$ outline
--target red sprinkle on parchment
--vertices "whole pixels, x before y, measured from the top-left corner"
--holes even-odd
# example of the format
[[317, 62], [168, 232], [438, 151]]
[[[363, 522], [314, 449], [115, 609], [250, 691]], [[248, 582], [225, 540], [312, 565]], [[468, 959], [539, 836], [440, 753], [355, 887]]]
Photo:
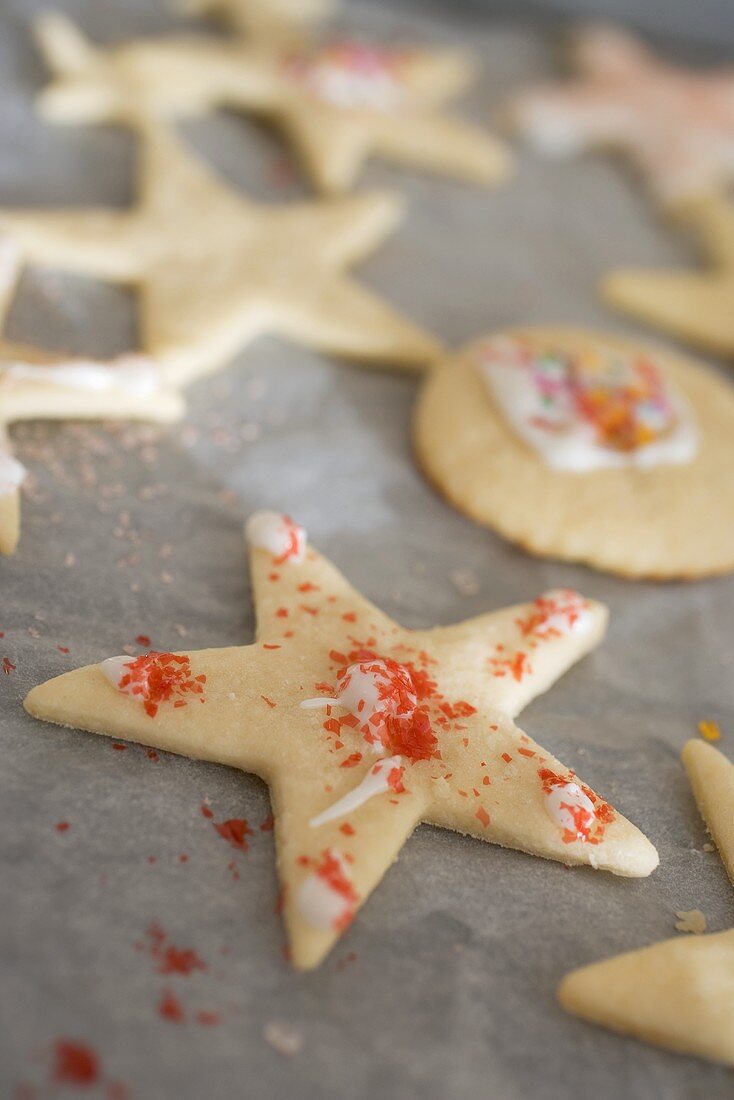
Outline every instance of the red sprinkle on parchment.
[[242, 851], [247, 851], [249, 847], [246, 837], [254, 834], [246, 819], [229, 819], [221, 823], [212, 823], [218, 834], [235, 848]]
[[159, 1015], [163, 1018], [171, 1022], [178, 1023], [183, 1022], [185, 1018], [185, 1013], [179, 1000], [173, 992], [169, 991], [164, 991], [157, 1009]]
[[59, 1039], [54, 1046], [55, 1062], [53, 1074], [53, 1079], [55, 1083], [67, 1086], [75, 1086], [88, 1087], [96, 1084], [99, 1080], [100, 1073], [98, 1057], [90, 1047], [74, 1041]]

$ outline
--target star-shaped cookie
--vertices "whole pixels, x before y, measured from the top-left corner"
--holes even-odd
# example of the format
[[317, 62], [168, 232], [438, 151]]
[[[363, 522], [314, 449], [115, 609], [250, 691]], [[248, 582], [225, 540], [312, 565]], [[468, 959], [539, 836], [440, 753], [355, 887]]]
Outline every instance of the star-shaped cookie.
[[626, 876], [647, 876], [659, 862], [652, 844], [629, 822], [512, 723], [514, 716], [600, 641], [606, 627], [606, 608], [568, 590], [552, 591], [535, 600], [445, 628], [406, 631], [358, 594], [335, 568], [306, 543], [305, 531], [287, 517], [268, 512], [254, 514], [247, 524], [257, 628], [253, 645], [188, 653], [119, 657], [63, 675], [32, 690], [24, 705], [33, 716], [58, 724], [126, 738], [196, 758], [224, 763], [260, 775], [270, 785], [285, 919], [295, 966], [317, 966], [387, 870], [419, 821], [426, 821], [566, 864], [586, 864]]
[[302, 48], [182, 36], [130, 42], [105, 50], [95, 48], [66, 18], [55, 14], [38, 20], [37, 39], [55, 79], [41, 95], [38, 108], [48, 121], [75, 123], [112, 121], [135, 125], [141, 117], [202, 114], [220, 105], [271, 119], [292, 140], [316, 186], [325, 193], [341, 192], [353, 186], [366, 159], [373, 153], [397, 162], [482, 184], [496, 183], [508, 173], [508, 155], [497, 141], [481, 128], [444, 111], [442, 106], [470, 81], [472, 66], [456, 52], [370, 46], [354, 40], [340, 40]]
[[601, 283], [601, 294], [608, 303], [626, 313], [714, 354], [734, 356], [734, 210], [723, 194], [709, 194], [677, 205], [675, 212], [682, 223], [691, 227], [700, 239], [701, 248], [712, 265], [707, 271], [620, 270], [610, 273]]
[[589, 148], [612, 147], [625, 153], [647, 181], [655, 195], [665, 202], [705, 191], [734, 177], [734, 69], [689, 71], [659, 60], [636, 38], [620, 29], [601, 25], [581, 29], [572, 40], [572, 58], [579, 77], [561, 86], [551, 85], [520, 94], [509, 106], [510, 119], [515, 128], [541, 151], [554, 155], [569, 155]]
[[334, 0], [173, 0], [171, 7], [180, 14], [189, 16], [213, 15], [225, 22], [234, 32], [252, 38], [268, 40], [279, 39], [292, 39], [307, 25], [326, 18], [332, 14], [337, 6]]
[[[181, 417], [184, 403], [177, 393], [165, 385], [159, 367], [151, 360], [141, 356], [123, 356], [107, 361], [71, 357], [8, 341], [0, 336], [0, 554], [11, 554], [17, 546], [20, 533], [20, 487], [26, 475], [25, 468], [12, 456], [6, 428], [16, 421], [36, 419], [134, 419], [167, 422]], [[0, 239], [0, 334], [11, 303], [20, 269], [19, 254], [11, 241]]]
[[438, 347], [435, 341], [345, 274], [345, 268], [368, 254], [394, 226], [402, 210], [398, 196], [377, 192], [330, 201], [314, 201], [260, 207], [221, 181], [161, 126], [143, 127], [138, 204], [127, 211], [97, 210], [44, 211], [0, 208], [0, 230], [15, 238], [28, 260], [133, 286], [138, 289], [141, 342], [176, 386], [216, 367], [263, 332], [275, 333], [330, 353], [381, 364], [414, 368], [431, 361]]

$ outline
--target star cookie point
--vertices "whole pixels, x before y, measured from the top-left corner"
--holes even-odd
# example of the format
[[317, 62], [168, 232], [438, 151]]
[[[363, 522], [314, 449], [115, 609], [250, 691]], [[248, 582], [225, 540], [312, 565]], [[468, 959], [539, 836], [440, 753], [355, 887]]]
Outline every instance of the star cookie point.
[[266, 510], [251, 517], [245, 530], [250, 549], [257, 631], [252, 645], [187, 653], [154, 653], [117, 658], [64, 675], [32, 690], [25, 707], [34, 717], [229, 765], [260, 775], [270, 785], [284, 916], [296, 967], [315, 967], [341, 935], [420, 821], [429, 821], [503, 845], [567, 863], [585, 864], [626, 876], [645, 876], [654, 869], [658, 856], [650, 842], [603, 799], [514, 725], [511, 716], [598, 643], [606, 624], [605, 609], [569, 590], [552, 591], [533, 601], [451, 627], [406, 631], [363, 598], [333, 565], [308, 545], [302, 528], [287, 516]]

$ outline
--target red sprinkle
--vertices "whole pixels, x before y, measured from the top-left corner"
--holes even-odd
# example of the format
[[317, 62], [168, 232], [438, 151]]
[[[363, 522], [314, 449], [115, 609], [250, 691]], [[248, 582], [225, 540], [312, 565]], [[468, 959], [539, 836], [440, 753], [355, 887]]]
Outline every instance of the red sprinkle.
[[214, 818], [213, 811], [205, 804], [201, 804], [201, 811], [204, 817], [208, 819]]
[[71, 827], [67, 821], [61, 821], [56, 824], [55, 828], [59, 832], [64, 832], [66, 831]]
[[11, 672], [16, 670], [17, 666], [11, 662], [11, 660], [7, 657], [3, 657], [2, 662], [2, 667], [3, 671], [6, 675], [10, 675]]
[[213, 823], [214, 827], [220, 836], [227, 841], [235, 848], [243, 851], [247, 851], [249, 847], [246, 837], [253, 834], [246, 819], [229, 819], [221, 823]]
[[55, 1064], [53, 1078], [56, 1083], [66, 1085], [76, 1085], [84, 1087], [93, 1085], [99, 1081], [99, 1062], [96, 1054], [91, 1048], [75, 1041], [63, 1040], [58, 1040], [55, 1045]]
[[169, 943], [167, 935], [157, 924], [152, 924], [147, 933], [151, 941], [150, 950], [151, 955], [156, 964], [157, 972], [161, 974], [176, 974], [187, 976], [195, 970], [207, 970], [207, 965], [193, 949], [181, 949]]
[[183, 1021], [185, 1017], [184, 1011], [178, 998], [170, 991], [164, 991], [157, 1009], [159, 1015], [163, 1018], [175, 1023], [179, 1023]]
[[149, 636], [143, 634], [139, 634], [135, 639], [136, 644], [142, 647], [149, 647], [151, 644], [151, 640]]

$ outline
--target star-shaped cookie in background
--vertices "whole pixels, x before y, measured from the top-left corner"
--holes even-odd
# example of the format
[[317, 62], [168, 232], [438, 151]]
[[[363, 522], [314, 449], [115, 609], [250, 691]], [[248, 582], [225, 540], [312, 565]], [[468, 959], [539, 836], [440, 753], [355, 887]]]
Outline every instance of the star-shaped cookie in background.
[[161, 126], [143, 127], [138, 204], [127, 211], [70, 209], [44, 211], [0, 208], [0, 230], [14, 238], [28, 260], [136, 287], [139, 297], [139, 325], [143, 349], [160, 363], [166, 377], [178, 386], [216, 367], [263, 332], [288, 337], [325, 352], [394, 367], [418, 368], [436, 356], [437, 342], [347, 275], [344, 269], [370, 253], [401, 217], [402, 203], [394, 194], [372, 193], [339, 199], [260, 207], [223, 182]]
[[734, 209], [724, 195], [713, 193], [677, 205], [675, 212], [679, 220], [699, 237], [701, 248], [711, 265], [706, 271], [620, 270], [610, 273], [601, 284], [602, 297], [612, 306], [651, 325], [712, 353], [727, 356], [734, 356]]
[[332, 564], [307, 545], [304, 529], [276, 512], [256, 513], [247, 524], [257, 628], [253, 645], [180, 654], [149, 654], [136, 659], [118, 657], [63, 675], [32, 690], [24, 705], [33, 716], [62, 725], [125, 738], [192, 757], [227, 764], [259, 775], [270, 785], [285, 919], [295, 966], [309, 969], [320, 962], [389, 867], [417, 824], [426, 821], [566, 864], [586, 864], [626, 876], [647, 876], [659, 862], [655, 849], [635, 827], [512, 723], [513, 717], [599, 642], [606, 627], [607, 609], [568, 590], [552, 591], [535, 600], [448, 627], [417, 631], [403, 629], [358, 594]]
[[160, 369], [153, 361], [142, 356], [122, 356], [106, 361], [69, 356], [15, 343], [3, 338], [1, 334], [16, 286], [20, 267], [18, 251], [10, 240], [0, 239], [0, 554], [10, 554], [16, 549], [20, 533], [20, 488], [26, 476], [26, 470], [11, 454], [7, 433], [8, 425], [23, 420], [54, 419], [134, 419], [166, 422], [179, 418], [184, 411], [181, 396], [164, 384]]
[[509, 104], [508, 115], [512, 126], [542, 152], [562, 156], [593, 148], [615, 148], [627, 155], [646, 180], [656, 197], [666, 203], [708, 190], [734, 177], [734, 69], [689, 71], [659, 60], [635, 37], [621, 29], [600, 25], [581, 29], [573, 36], [571, 58], [580, 76], [561, 85], [549, 85], [520, 94]]
[[62, 15], [43, 16], [36, 25], [38, 43], [55, 78], [39, 99], [40, 114], [49, 121], [73, 124], [106, 121], [135, 124], [142, 118], [199, 115], [220, 106], [250, 112], [273, 121], [295, 145], [312, 180], [322, 192], [341, 192], [352, 186], [367, 158], [374, 153], [400, 163], [481, 184], [497, 183], [507, 175], [509, 160], [504, 148], [483, 129], [444, 111], [442, 105], [466, 86], [472, 76], [472, 66], [456, 52], [372, 46], [348, 39], [301, 48], [183, 36], [129, 42], [106, 50], [96, 48]]
[[329, 17], [337, 7], [335, 0], [172, 0], [171, 9], [184, 16], [214, 16], [220, 19], [235, 33], [244, 35], [252, 39], [273, 40], [291, 40], [308, 25]]
[[[734, 1067], [734, 929], [715, 934], [678, 937], [591, 964], [569, 974], [558, 989], [559, 1001], [568, 1011], [588, 1021], [659, 1046]], [[694, 739], [683, 748], [682, 759], [692, 785], [697, 804], [733, 883], [734, 870], [734, 766], [719, 750]]]

